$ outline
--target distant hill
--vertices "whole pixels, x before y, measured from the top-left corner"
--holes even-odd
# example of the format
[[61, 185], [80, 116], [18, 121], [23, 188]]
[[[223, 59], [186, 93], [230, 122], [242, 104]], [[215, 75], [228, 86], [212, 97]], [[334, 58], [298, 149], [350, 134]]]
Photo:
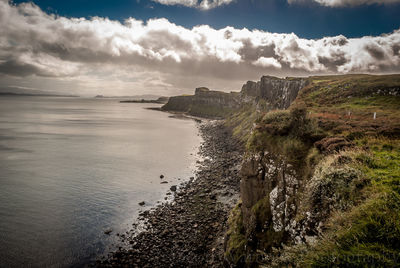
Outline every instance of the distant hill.
[[37, 94], [23, 93], [5, 92], [0, 92], [0, 96], [45, 96], [62, 97], [80, 97], [77, 95], [67, 95], [49, 94], [43, 94], [41, 93]]
[[79, 97], [78, 95], [66, 94], [57, 94], [53, 92], [51, 92], [40, 90], [28, 88], [24, 88], [13, 86], [2, 86], [4, 87], [0, 87], [0, 96], [47, 96], [68, 97]]

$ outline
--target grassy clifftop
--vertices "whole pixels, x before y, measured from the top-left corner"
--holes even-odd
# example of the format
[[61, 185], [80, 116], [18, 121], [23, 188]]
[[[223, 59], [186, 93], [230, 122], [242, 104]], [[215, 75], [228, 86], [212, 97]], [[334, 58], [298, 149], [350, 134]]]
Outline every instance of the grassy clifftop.
[[[310, 84], [300, 91], [299, 95], [293, 105], [297, 105], [303, 103], [311, 113], [311, 117], [318, 119], [325, 128], [330, 128], [330, 131], [345, 135], [359, 131], [362, 132], [371, 132], [371, 134], [379, 134], [390, 135], [391, 131], [395, 136], [399, 133], [400, 121], [400, 75], [375, 76], [371, 75], [347, 75], [345, 76], [335, 76], [309, 77]], [[374, 120], [374, 112], [376, 116]]]
[[[256, 118], [252, 133], [248, 137], [247, 146], [249, 155], [267, 152], [282, 156], [296, 172], [299, 183], [296, 194], [281, 204], [289, 202], [295, 206], [295, 216], [290, 216], [290, 226], [281, 241], [274, 241], [274, 246], [264, 247], [270, 244], [269, 237], [276, 240], [273, 235], [274, 213], [269, 201], [266, 207], [254, 206], [252, 210], [267, 209], [269, 216], [257, 224], [257, 217], [262, 211], [254, 213], [255, 225], [260, 224], [262, 232], [255, 235], [263, 243], [258, 243], [253, 253], [249, 252], [246, 242], [246, 227], [241, 219], [240, 210], [236, 209], [231, 221], [231, 239], [227, 241], [229, 254], [235, 254], [236, 266], [244, 266], [247, 262], [239, 262], [249, 254], [257, 254], [256, 262], [261, 266], [274, 267], [290, 266], [295, 267], [363, 267], [367, 266], [393, 267], [400, 266], [400, 75], [377, 76], [367, 75], [346, 75], [344, 76], [326, 76], [310, 77], [308, 85], [300, 91], [298, 96], [287, 111], [269, 111], [247, 112], [252, 117], [235, 126], [239, 134], [248, 129], [250, 122]], [[266, 199], [271, 201], [271, 195], [267, 192]], [[243, 112], [238, 114], [236, 119], [240, 119]], [[271, 179], [266, 175], [263, 180]]]

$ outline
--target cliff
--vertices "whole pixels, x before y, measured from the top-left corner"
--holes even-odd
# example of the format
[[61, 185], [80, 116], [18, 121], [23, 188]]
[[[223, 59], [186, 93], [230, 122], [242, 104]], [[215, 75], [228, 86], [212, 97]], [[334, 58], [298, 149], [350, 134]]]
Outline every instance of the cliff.
[[[247, 140], [247, 152], [241, 168], [241, 201], [232, 212], [229, 229], [226, 239], [226, 263], [234, 267], [304, 267], [359, 266], [368, 265], [386, 267], [396, 267], [400, 251], [400, 235], [398, 217], [400, 213], [400, 131], [400, 75], [385, 76], [350, 75], [346, 76], [311, 77], [307, 81], [294, 79], [291, 83], [267, 77], [256, 83], [250, 81], [242, 88], [241, 100], [252, 103], [259, 98], [265, 100], [268, 107], [289, 108], [288, 110], [272, 111], [268, 109], [258, 111], [256, 118], [252, 117], [252, 130]], [[298, 95], [296, 83], [304, 86]], [[237, 128], [248, 123], [242, 118]], [[281, 99], [276, 93], [286, 92]]]
[[194, 116], [226, 118], [237, 112], [241, 108], [247, 106], [252, 106], [258, 109], [266, 109], [270, 110], [275, 109], [286, 109], [296, 97], [301, 88], [305, 86], [308, 80], [303, 78], [290, 78], [282, 79], [270, 76], [264, 76], [257, 82], [248, 81], [243, 87], [241, 91], [228, 93], [217, 91], [212, 91], [204, 87], [196, 88], [194, 95], [178, 96], [170, 98], [167, 104], [161, 108], [166, 111], [183, 112]]
[[225, 117], [231, 112], [238, 108], [240, 104], [237, 93], [228, 93], [217, 91], [212, 91], [204, 87], [196, 88], [194, 95], [186, 95], [180, 96], [170, 97], [168, 102], [161, 109], [167, 111], [179, 112], [183, 112], [193, 116], [210, 117]]
[[244, 84], [240, 93], [241, 101], [244, 103], [251, 103], [255, 104], [261, 100], [264, 100], [267, 106], [271, 109], [284, 109], [288, 108], [290, 104], [294, 101], [298, 93], [302, 88], [306, 86], [308, 80], [303, 78], [291, 78], [281, 79], [276, 77], [270, 76], [264, 76], [257, 82], [249, 81], [245, 84]]

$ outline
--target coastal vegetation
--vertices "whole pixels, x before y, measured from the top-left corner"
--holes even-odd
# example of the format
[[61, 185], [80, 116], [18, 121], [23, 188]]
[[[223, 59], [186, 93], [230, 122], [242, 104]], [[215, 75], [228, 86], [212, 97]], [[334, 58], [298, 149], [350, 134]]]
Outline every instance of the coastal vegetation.
[[[243, 172], [241, 190], [251, 185], [264, 188], [264, 195], [248, 209], [240, 202], [241, 210], [236, 207], [231, 215], [226, 254], [227, 259], [235, 266], [302, 267], [363, 266], [368, 265], [386, 267], [396, 267], [400, 259], [400, 156], [400, 76], [345, 75], [339, 76], [309, 77], [307, 85], [300, 92], [288, 110], [267, 109], [258, 111], [255, 120], [250, 107], [239, 112], [227, 119], [227, 125], [238, 122], [234, 127], [234, 135], [246, 140], [247, 156], [262, 171], [262, 175], [248, 171]], [[292, 213], [274, 208], [274, 190], [264, 180], [276, 183], [277, 178], [286, 181], [285, 172], [293, 172], [297, 185], [293, 190], [286, 186], [276, 186], [279, 191], [287, 192], [288, 200], [278, 194], [277, 200], [285, 207], [294, 206]], [[277, 163], [279, 158], [283, 172], [268, 175], [269, 170], [280, 167], [268, 164], [272, 158]], [[285, 224], [284, 229], [273, 229], [280, 216]], [[247, 136], [249, 125], [254, 123], [251, 134]], [[251, 221], [243, 220], [244, 215], [250, 215]], [[242, 199], [250, 193], [241, 191]], [[260, 159], [257, 155], [271, 155]], [[241, 119], [245, 114], [249, 120]]]

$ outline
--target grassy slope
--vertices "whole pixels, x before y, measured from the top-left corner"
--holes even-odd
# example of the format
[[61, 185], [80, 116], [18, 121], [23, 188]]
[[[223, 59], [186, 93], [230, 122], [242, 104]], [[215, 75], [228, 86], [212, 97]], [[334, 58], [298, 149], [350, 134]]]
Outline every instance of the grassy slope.
[[[248, 150], [274, 150], [288, 156], [300, 154], [304, 177], [314, 178], [319, 190], [324, 187], [333, 187], [337, 199], [327, 219], [323, 237], [312, 245], [289, 246], [277, 254], [270, 265], [280, 266], [317, 267], [348, 266], [352, 267], [379, 266], [393, 267], [400, 264], [400, 88], [400, 75], [381, 76], [359, 75], [310, 77], [310, 84], [300, 92], [296, 100], [291, 106], [292, 111], [301, 106], [307, 109], [307, 117], [299, 116], [304, 124], [297, 124], [296, 112], [272, 112], [265, 114], [258, 114], [257, 127], [248, 142]], [[338, 138], [345, 140], [346, 146], [329, 151], [317, 150], [314, 141], [323, 137]], [[317, 166], [322, 168], [321, 178], [315, 180], [313, 172]], [[346, 175], [348, 170], [356, 172], [356, 182]], [[298, 209], [300, 213], [309, 209], [307, 202], [303, 202], [303, 208]], [[332, 159], [349, 159], [333, 163]], [[249, 123], [244, 127], [236, 126], [237, 129], [246, 128]], [[376, 112], [376, 120], [372, 119]], [[306, 130], [301, 125], [307, 125]]]
[[[304, 252], [299, 260], [302, 266], [321, 267], [329, 267], [333, 265], [359, 267], [371, 266], [394, 267], [400, 264], [400, 109], [400, 75], [380, 76], [359, 75], [326, 77], [315, 77], [311, 78], [312, 83], [300, 94], [296, 102], [304, 102], [311, 113], [311, 117], [315, 118], [330, 136], [343, 136], [355, 146], [335, 153], [338, 157], [347, 156], [349, 160], [346, 164], [339, 165], [337, 169], [341, 168], [346, 165], [359, 171], [364, 180], [370, 182], [357, 195], [359, 200], [347, 209], [337, 209], [328, 220], [327, 229], [324, 234], [324, 238]], [[375, 111], [377, 116], [374, 121], [373, 117]]]
[[[400, 126], [400, 75], [377, 76], [367, 75], [349, 75], [345, 76], [310, 77], [311, 84], [301, 91], [295, 103], [304, 102], [310, 112], [312, 117], [316, 118], [323, 123], [331, 124], [331, 132], [338, 134], [347, 135], [352, 132], [377, 132], [386, 135], [391, 131], [397, 133]], [[376, 120], [373, 120], [373, 116], [376, 111]], [[397, 92], [397, 96], [393, 96], [394, 92]]]

